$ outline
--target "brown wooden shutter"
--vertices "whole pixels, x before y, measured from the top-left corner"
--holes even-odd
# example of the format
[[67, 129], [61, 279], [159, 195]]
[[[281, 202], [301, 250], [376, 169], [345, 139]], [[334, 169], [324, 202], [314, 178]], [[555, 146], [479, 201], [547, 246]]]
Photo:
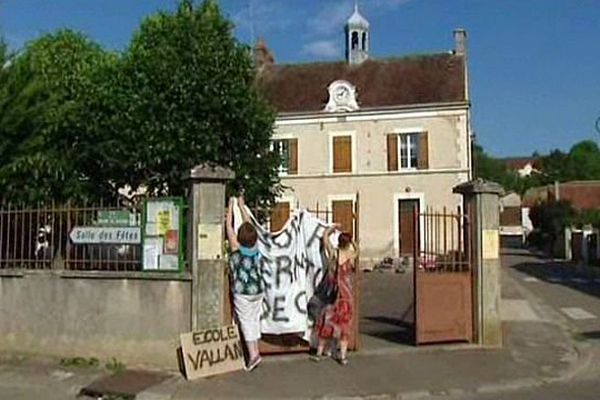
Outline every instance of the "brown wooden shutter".
[[428, 142], [428, 132], [423, 132], [419, 134], [419, 143], [418, 147], [419, 151], [418, 164], [418, 169], [429, 169], [429, 162], [428, 155], [429, 151]]
[[352, 157], [351, 140], [351, 136], [338, 136], [333, 138], [333, 172], [352, 172]]
[[398, 171], [398, 134], [387, 134], [387, 159], [388, 171]]
[[288, 170], [288, 174], [293, 175], [298, 174], [298, 139], [289, 139], [289, 149]]
[[332, 212], [333, 222], [341, 224], [341, 231], [350, 233], [354, 237], [353, 200], [342, 200], [340, 201], [332, 201]]
[[270, 218], [270, 232], [276, 232], [282, 229], [285, 224], [289, 218], [290, 212], [290, 202], [282, 202], [276, 204], [271, 211]]

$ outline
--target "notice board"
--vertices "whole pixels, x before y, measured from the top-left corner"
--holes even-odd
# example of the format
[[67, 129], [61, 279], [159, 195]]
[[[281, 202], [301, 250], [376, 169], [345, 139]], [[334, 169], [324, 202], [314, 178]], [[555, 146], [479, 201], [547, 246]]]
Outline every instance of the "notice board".
[[184, 241], [183, 212], [183, 202], [182, 198], [166, 197], [161, 198], [151, 198], [146, 200], [144, 206], [143, 233], [143, 252], [142, 256], [143, 262], [143, 270], [150, 271], [180, 271], [183, 267]]

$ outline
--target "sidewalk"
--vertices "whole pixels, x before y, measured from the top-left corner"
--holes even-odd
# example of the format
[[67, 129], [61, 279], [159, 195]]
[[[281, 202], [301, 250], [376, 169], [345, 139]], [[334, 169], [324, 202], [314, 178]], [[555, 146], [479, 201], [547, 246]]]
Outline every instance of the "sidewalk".
[[[483, 349], [464, 345], [390, 349], [383, 352], [362, 352], [351, 357], [349, 366], [341, 366], [330, 360], [324, 360], [318, 364], [310, 362], [305, 355], [268, 358], [258, 369], [251, 373], [240, 372], [189, 382], [177, 375], [138, 394], [136, 400], [151, 400], [215, 398], [390, 398], [413, 399], [444, 395], [456, 395], [484, 392], [489, 393], [538, 385], [567, 377], [577, 369], [580, 356], [575, 347], [575, 343], [548, 308], [529, 297], [520, 284], [503, 274], [503, 301], [507, 304], [504, 329], [505, 343], [503, 349]], [[42, 363], [27, 359], [0, 363], [0, 399], [21, 399], [40, 398], [52, 400], [73, 398], [82, 387], [107, 372], [102, 370], [68, 369], [59, 367], [57, 363]]]

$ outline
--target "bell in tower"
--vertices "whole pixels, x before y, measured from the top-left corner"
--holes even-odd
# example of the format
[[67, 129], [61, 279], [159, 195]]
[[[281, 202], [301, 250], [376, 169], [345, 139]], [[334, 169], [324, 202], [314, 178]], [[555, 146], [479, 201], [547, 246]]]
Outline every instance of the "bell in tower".
[[355, 1], [354, 11], [348, 20], [345, 27], [346, 37], [346, 55], [347, 61], [351, 64], [359, 64], [368, 59], [370, 37], [369, 36], [369, 23], [360, 13], [358, 9], [358, 5]]

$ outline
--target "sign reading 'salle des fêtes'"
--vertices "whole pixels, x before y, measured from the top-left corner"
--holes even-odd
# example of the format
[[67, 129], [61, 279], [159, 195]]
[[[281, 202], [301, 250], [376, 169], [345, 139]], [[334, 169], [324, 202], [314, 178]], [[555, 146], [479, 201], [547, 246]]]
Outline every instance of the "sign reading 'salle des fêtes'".
[[71, 231], [69, 237], [74, 244], [137, 244], [141, 243], [141, 231], [139, 227], [107, 227], [85, 226], [76, 226]]
[[186, 376], [188, 380], [220, 374], [243, 369], [244, 365], [244, 358], [238, 330], [235, 324], [223, 327], [196, 332], [186, 333], [180, 335], [183, 360]]

